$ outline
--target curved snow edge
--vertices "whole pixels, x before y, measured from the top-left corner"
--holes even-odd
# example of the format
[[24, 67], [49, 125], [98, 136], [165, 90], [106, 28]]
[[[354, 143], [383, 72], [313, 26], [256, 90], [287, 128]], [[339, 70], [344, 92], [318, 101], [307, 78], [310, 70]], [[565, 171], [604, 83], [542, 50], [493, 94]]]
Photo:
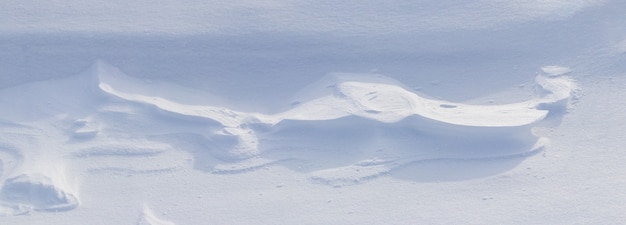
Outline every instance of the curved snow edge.
[[[235, 111], [227, 108], [208, 105], [194, 105], [184, 104], [158, 96], [147, 95], [136, 90], [145, 90], [150, 87], [129, 87], [121, 81], [132, 80], [116, 68], [99, 61], [94, 65], [93, 75], [99, 89], [105, 93], [129, 101], [151, 105], [166, 111], [182, 115], [208, 119], [220, 123], [224, 128], [218, 135], [235, 136], [239, 142], [229, 150], [237, 158], [249, 158], [259, 154], [257, 134], [253, 128], [255, 124], [275, 125], [284, 120], [331, 120], [349, 116], [356, 116], [384, 123], [394, 123], [411, 116], [417, 116], [451, 126], [483, 127], [487, 128], [526, 127], [544, 119], [550, 111], [568, 104], [573, 91], [577, 89], [576, 83], [567, 76], [537, 76], [536, 81], [543, 91], [542, 96], [522, 102], [502, 105], [472, 105], [425, 98], [402, 87], [399, 82], [381, 75], [361, 74], [338, 75], [330, 80], [331, 85], [311, 88], [310, 93], [322, 93], [321, 96], [298, 104], [289, 110], [275, 114], [266, 114]], [[125, 87], [118, 88], [114, 85], [121, 85]], [[147, 91], [153, 94], [157, 91]]]

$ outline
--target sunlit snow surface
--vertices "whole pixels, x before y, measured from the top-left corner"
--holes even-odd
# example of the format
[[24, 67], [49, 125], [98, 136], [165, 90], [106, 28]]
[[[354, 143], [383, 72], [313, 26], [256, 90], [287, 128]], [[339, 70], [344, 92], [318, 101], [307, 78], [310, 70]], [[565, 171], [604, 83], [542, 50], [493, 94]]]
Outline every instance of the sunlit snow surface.
[[[498, 105], [472, 105], [425, 98], [402, 87], [394, 79], [374, 74], [333, 74], [306, 89], [308, 98], [294, 103], [286, 111], [273, 114], [237, 111], [220, 106], [185, 104], [162, 96], [185, 93], [185, 89], [150, 84], [127, 76], [118, 69], [103, 62], [96, 62], [87, 72], [68, 78], [34, 83], [7, 89], [2, 92], [4, 109], [21, 108], [19, 101], [26, 101], [31, 109], [27, 114], [19, 110], [3, 119], [8, 122], [2, 129], [3, 162], [8, 162], [2, 176], [6, 178], [0, 195], [10, 214], [23, 214], [31, 210], [68, 210], [79, 206], [78, 193], [70, 180], [74, 173], [117, 173], [126, 175], [164, 173], [195, 167], [211, 173], [228, 174], [252, 171], [271, 164], [316, 164], [305, 171], [312, 181], [337, 186], [357, 184], [411, 164], [435, 161], [474, 161], [529, 157], [542, 149], [548, 140], [533, 134], [532, 128], [553, 110], [560, 115], [566, 110], [577, 86], [569, 77], [547, 77], [540, 74], [536, 79], [540, 95], [527, 101]], [[335, 151], [351, 155], [336, 165], [331, 164]], [[67, 171], [66, 166], [84, 163], [86, 171]], [[178, 143], [194, 143], [195, 147], [182, 147]], [[208, 152], [206, 156], [194, 156], [194, 152]]]
[[624, 143], [626, 83], [626, 5], [619, 1], [451, 1], [335, 2], [303, 1], [200, 1], [151, 3], [146, 1], [66, 1], [62, 4], [27, 1], [3, 1], [0, 5], [0, 211], [0, 224], [471, 224], [618, 224], [626, 220], [626, 178]]

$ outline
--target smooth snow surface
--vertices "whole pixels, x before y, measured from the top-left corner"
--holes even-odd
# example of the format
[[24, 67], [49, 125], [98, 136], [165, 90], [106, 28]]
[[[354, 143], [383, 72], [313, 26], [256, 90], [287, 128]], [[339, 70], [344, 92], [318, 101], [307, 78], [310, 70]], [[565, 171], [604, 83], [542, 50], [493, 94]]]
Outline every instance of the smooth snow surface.
[[0, 214], [0, 224], [126, 224], [149, 225], [195, 224], [619, 224], [626, 220], [626, 153], [624, 147], [626, 74], [626, 5], [620, 1], [453, 1], [333, 2], [307, 1], [178, 2], [116, 1], [100, 2], [88, 0], [60, 4], [29, 1], [5, 1], [0, 4]]
[[575, 1], [561, 0], [499, 1], [478, 1], [469, 3], [456, 0], [450, 1], [443, 1], [432, 0], [417, 2], [406, 0], [395, 1], [391, 4], [384, 2], [373, 2], [366, 4], [353, 0], [339, 2], [329, 1], [287, 1], [273, 0], [263, 1], [247, 0], [234, 2], [224, 1], [204, 1], [194, 0], [181, 3], [174, 1], [164, 1], [157, 7], [151, 6], [152, 2], [144, 0], [130, 1], [115, 0], [106, 2], [90, 0], [72, 0], [59, 4], [52, 2], [44, 2], [16, 0], [8, 0], [0, 3], [3, 13], [1, 18], [7, 22], [1, 28], [1, 32], [35, 32], [39, 31], [139, 33], [175, 33], [184, 34], [207, 33], [246, 33], [260, 31], [299, 32], [328, 32], [339, 31], [362, 32], [389, 32], [400, 33], [424, 30], [442, 30], [476, 28], [500, 25], [512, 22], [524, 22], [542, 19], [553, 20], [566, 18], [585, 8], [602, 4], [604, 0], [579, 0]]

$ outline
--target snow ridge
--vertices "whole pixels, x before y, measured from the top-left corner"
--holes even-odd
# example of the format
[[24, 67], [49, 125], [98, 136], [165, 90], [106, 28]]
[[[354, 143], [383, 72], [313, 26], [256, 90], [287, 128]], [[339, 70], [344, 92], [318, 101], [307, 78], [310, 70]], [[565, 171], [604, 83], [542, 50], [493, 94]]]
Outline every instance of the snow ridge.
[[221, 107], [183, 104], [157, 96], [150, 96], [139, 93], [124, 92], [122, 88], [115, 87], [115, 83], [121, 83], [116, 79], [128, 79], [118, 70], [102, 62], [98, 62], [96, 73], [99, 82], [98, 87], [105, 93], [130, 101], [152, 105], [162, 110], [185, 116], [204, 118], [218, 122], [224, 127], [219, 134], [237, 137], [238, 143], [231, 151], [233, 155], [243, 159], [259, 155], [257, 132], [251, 128], [259, 124], [267, 126], [274, 126], [286, 120], [300, 120], [305, 121], [332, 120], [350, 116], [362, 117], [384, 123], [394, 123], [410, 117], [418, 117], [448, 126], [498, 128], [512, 128], [529, 126], [545, 118], [549, 111], [544, 106], [569, 100], [577, 85], [570, 79], [552, 74], [548, 77], [539, 75], [536, 80], [546, 94], [542, 97], [518, 103], [499, 105], [471, 105], [424, 98], [398, 85], [397, 81], [381, 75], [361, 74], [334, 74], [328, 79], [332, 83], [323, 87], [313, 87], [308, 89], [312, 96], [323, 94], [319, 97], [300, 102], [290, 109], [281, 113], [269, 115], [257, 113], [241, 112]]
[[[115, 68], [103, 62], [97, 62], [95, 74], [99, 89], [104, 93], [127, 101], [148, 105], [175, 115], [212, 121], [220, 124], [210, 133], [198, 134], [210, 140], [221, 140], [228, 139], [232, 141], [218, 141], [218, 151], [227, 151], [220, 158], [228, 163], [214, 165], [213, 173], [227, 174], [253, 170], [277, 163], [302, 159], [302, 154], [286, 150], [313, 146], [318, 149], [324, 149], [319, 143], [319, 139], [338, 144], [330, 140], [343, 136], [374, 136], [378, 138], [376, 131], [355, 131], [346, 127], [384, 126], [403, 134], [417, 132], [422, 133], [409, 135], [411, 140], [401, 144], [395, 144], [397, 149], [373, 150], [357, 146], [345, 146], [356, 151], [375, 151], [368, 160], [380, 160], [394, 162], [362, 166], [357, 162], [346, 167], [318, 168], [311, 176], [313, 181], [339, 186], [357, 183], [386, 174], [404, 165], [441, 159], [466, 160], [501, 158], [527, 156], [542, 149], [549, 140], [534, 135], [531, 129], [551, 112], [561, 112], [569, 106], [569, 102], [577, 88], [576, 83], [570, 78], [562, 75], [570, 70], [563, 67], [545, 67], [546, 75], [537, 75], [536, 82], [540, 90], [540, 96], [523, 102], [499, 105], [472, 105], [422, 97], [406, 88], [399, 82], [383, 75], [334, 73], [304, 89], [287, 110], [274, 114], [264, 114], [252, 112], [244, 112], [208, 104], [185, 104], [162, 97], [147, 87], [119, 87], [115, 84], [129, 84], [121, 81], [131, 79]], [[290, 130], [308, 129], [329, 126], [319, 133], [313, 132], [309, 137], [294, 135]], [[483, 150], [479, 158], [462, 150], [468, 146]], [[411, 152], [417, 145], [430, 150], [426, 155]], [[305, 157], [304, 161], [324, 157], [314, 154]], [[494, 140], [503, 144], [496, 146], [490, 145]], [[441, 143], [455, 143], [442, 148]], [[263, 157], [273, 157], [269, 161]], [[332, 121], [333, 125], [323, 121]], [[352, 140], [356, 143], [363, 140]], [[359, 171], [356, 176], [353, 171]]]

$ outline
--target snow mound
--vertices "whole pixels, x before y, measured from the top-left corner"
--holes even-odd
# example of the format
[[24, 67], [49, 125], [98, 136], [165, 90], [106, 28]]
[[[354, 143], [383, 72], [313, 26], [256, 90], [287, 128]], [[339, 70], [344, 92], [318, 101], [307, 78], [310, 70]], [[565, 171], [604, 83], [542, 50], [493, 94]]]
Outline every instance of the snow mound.
[[[155, 108], [174, 118], [187, 118], [206, 122], [212, 129], [201, 131], [182, 127], [180, 132], [193, 133], [203, 138], [218, 150], [227, 152], [221, 159], [229, 163], [214, 164], [214, 173], [221, 174], [239, 173], [289, 161], [313, 161], [336, 156], [324, 155], [323, 152], [333, 151], [323, 146], [343, 146], [349, 154], [368, 155], [365, 159], [347, 159], [336, 166], [326, 165], [312, 169], [312, 180], [336, 186], [360, 182], [386, 174], [405, 165], [417, 162], [447, 159], [488, 159], [531, 155], [542, 149], [547, 140], [533, 135], [532, 128], [552, 111], [566, 107], [577, 87], [574, 81], [562, 74], [570, 70], [559, 67], [543, 67], [548, 76], [537, 76], [536, 81], [541, 91], [539, 97], [516, 103], [497, 105], [474, 105], [422, 97], [391, 78], [377, 74], [360, 74], [334, 73], [307, 87], [296, 96], [287, 110], [274, 114], [267, 114], [240, 111], [210, 104], [192, 104], [180, 102], [168, 97], [175, 95], [134, 80], [117, 69], [103, 62], [97, 62], [94, 76], [102, 93], [125, 101]], [[380, 130], [408, 136], [391, 145], [394, 135], [381, 137]], [[376, 144], [387, 150], [374, 149], [362, 139], [382, 140], [386, 145]], [[369, 161], [381, 160], [385, 163], [363, 165], [362, 160]], [[464, 152], [464, 149], [480, 149], [480, 152]], [[286, 149], [314, 149], [310, 151], [294, 151]], [[416, 147], [427, 150], [415, 152]], [[168, 89], [180, 93], [184, 90]]]
[[151, 209], [147, 207], [144, 207], [144, 209], [141, 214], [140, 218], [136, 224], [137, 225], [175, 225], [175, 223], [163, 220], [157, 217]]
[[24, 174], [7, 179], [4, 183], [0, 193], [0, 198], [3, 202], [3, 204], [15, 209], [22, 210], [50, 211], [54, 212], [75, 209], [79, 204], [79, 200], [76, 194], [67, 189], [61, 184], [52, 180], [51, 178], [40, 174]]
[[553, 77], [537, 76], [535, 80], [542, 88], [541, 92], [542, 96], [537, 102], [536, 108], [539, 109], [551, 111], [556, 111], [565, 110], [571, 106], [571, 103], [575, 102], [578, 98], [579, 88], [577, 84], [574, 80], [570, 78], [565, 76], [556, 78]]
[[[149, 81], [130, 77], [111, 65], [98, 61], [86, 72], [74, 77], [40, 82], [3, 90], [0, 104], [3, 108], [20, 110], [8, 110], [2, 119], [9, 121], [0, 128], [0, 166], [4, 183], [2, 194], [3, 214], [9, 215], [32, 210], [48, 211], [73, 209], [78, 206], [78, 192], [58, 179], [86, 173], [100, 176], [135, 175], [154, 175], [183, 171], [189, 167], [212, 174], [230, 175], [253, 171], [272, 166], [283, 166], [306, 174], [312, 182], [338, 187], [363, 183], [381, 176], [403, 177], [408, 168], [438, 166], [447, 162], [482, 162], [504, 161], [515, 163], [542, 150], [549, 141], [533, 132], [533, 128], [550, 114], [559, 116], [568, 105], [577, 87], [575, 81], [566, 76], [540, 75], [535, 80], [539, 91], [535, 97], [518, 103], [479, 105], [429, 98], [412, 91], [397, 80], [378, 74], [333, 73], [310, 85], [292, 97], [293, 102], [274, 114], [245, 111], [220, 105], [219, 99], [210, 94], [161, 81]], [[51, 168], [82, 168], [68, 173], [64, 170], [49, 174]], [[24, 97], [30, 105], [10, 100]], [[483, 173], [494, 174], [506, 167], [501, 167]], [[468, 175], [451, 178], [464, 179], [472, 176]], [[20, 111], [34, 111], [31, 115]]]

